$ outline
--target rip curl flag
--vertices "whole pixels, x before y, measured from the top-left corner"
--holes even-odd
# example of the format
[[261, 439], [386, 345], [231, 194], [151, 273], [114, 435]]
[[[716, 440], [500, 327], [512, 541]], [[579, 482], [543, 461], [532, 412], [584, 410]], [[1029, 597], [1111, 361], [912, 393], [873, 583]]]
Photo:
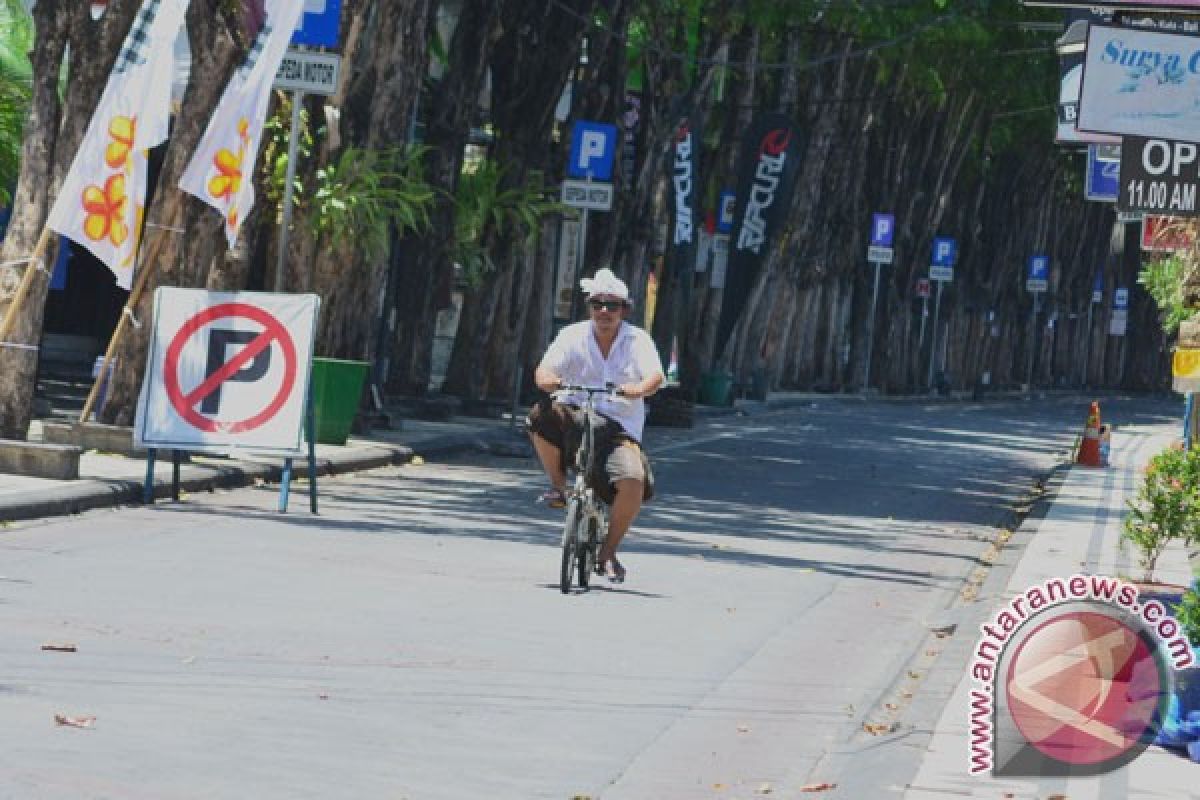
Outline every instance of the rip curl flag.
[[165, 141], [168, 135], [171, 82], [162, 78], [174, 71], [174, 48], [190, 0], [144, 0], [122, 47], [83, 140], [48, 217], [47, 227], [93, 252], [116, 276], [119, 287], [130, 289], [144, 215], [149, 150]]
[[244, 62], [233, 76], [179, 184], [180, 188], [216, 209], [224, 218], [228, 246], [233, 249], [241, 226], [254, 203], [253, 173], [260, 145], [273, 82], [290, 40], [304, 9], [304, 4], [295, 0], [266, 0], [266, 17]]
[[733, 235], [725, 288], [718, 323], [715, 353], [720, 354], [747, 302], [759, 272], [788, 215], [804, 149], [803, 137], [797, 126], [785, 115], [771, 112], [759, 115], [753, 122], [742, 143]]

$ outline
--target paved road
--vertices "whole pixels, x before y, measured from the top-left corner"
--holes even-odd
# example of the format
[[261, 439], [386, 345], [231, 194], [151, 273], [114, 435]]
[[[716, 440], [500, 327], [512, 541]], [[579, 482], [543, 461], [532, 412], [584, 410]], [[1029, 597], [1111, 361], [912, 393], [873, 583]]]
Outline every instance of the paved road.
[[[559, 517], [530, 503], [542, 483], [530, 460], [474, 455], [449, 463], [377, 470], [324, 482], [322, 515], [275, 515], [270, 487], [191, 497], [181, 504], [127, 509], [7, 528], [0, 538], [0, 798], [471, 798], [718, 798], [787, 797], [810, 780], [837, 780], [832, 758], [903, 719], [908, 701], [920, 703], [920, 673], [941, 648], [928, 625], [951, 605], [1015, 500], [1066, 451], [1085, 414], [1081, 401], [931, 406], [832, 400], [783, 412], [710, 420], [689, 433], [650, 430], [661, 497], [635, 526], [625, 559], [630, 581], [565, 598], [557, 591]], [[1140, 421], [1170, 418], [1175, 406], [1144, 401], [1106, 406], [1107, 416]], [[97, 717], [88, 731], [53, 725], [55, 713]], [[40, 650], [47, 642], [77, 645], [75, 653]]]

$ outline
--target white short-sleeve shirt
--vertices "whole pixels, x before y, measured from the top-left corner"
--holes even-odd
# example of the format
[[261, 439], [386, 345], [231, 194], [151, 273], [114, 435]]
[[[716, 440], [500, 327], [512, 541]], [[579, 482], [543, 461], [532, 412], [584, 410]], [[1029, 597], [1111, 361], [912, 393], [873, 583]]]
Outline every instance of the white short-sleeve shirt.
[[[617, 385], [642, 381], [654, 375], [664, 373], [662, 363], [652, 339], [647, 332], [626, 322], [622, 322], [607, 359], [602, 355], [594, 333], [592, 320], [586, 320], [565, 327], [552, 342], [539, 365], [558, 375], [565, 383], [589, 386], [605, 386], [608, 382]], [[596, 410], [618, 422], [629, 436], [641, 442], [646, 411], [643, 398], [613, 400], [597, 396]], [[582, 397], [564, 393], [557, 398], [565, 402], [582, 403]]]

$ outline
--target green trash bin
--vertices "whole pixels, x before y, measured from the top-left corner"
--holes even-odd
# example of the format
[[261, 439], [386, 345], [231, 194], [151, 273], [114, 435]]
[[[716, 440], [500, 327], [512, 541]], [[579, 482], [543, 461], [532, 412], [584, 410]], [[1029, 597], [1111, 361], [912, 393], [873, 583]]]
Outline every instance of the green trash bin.
[[370, 365], [366, 362], [325, 358], [312, 358], [313, 399], [315, 416], [316, 441], [321, 444], [344, 445], [350, 433], [359, 405], [364, 381]]
[[730, 373], [720, 372], [716, 373], [703, 373], [701, 377], [699, 395], [700, 402], [706, 405], [717, 406], [727, 406], [732, 405], [732, 395], [733, 377]]

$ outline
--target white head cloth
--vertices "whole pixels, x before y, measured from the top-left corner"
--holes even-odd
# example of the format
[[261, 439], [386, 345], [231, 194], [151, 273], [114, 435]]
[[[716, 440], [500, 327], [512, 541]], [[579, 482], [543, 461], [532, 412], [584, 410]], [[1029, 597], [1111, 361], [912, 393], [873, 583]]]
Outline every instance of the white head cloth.
[[585, 278], [580, 281], [580, 286], [589, 297], [599, 295], [608, 295], [628, 301], [629, 294], [627, 285], [621, 280], [608, 268], [602, 268], [596, 272], [593, 278]]

